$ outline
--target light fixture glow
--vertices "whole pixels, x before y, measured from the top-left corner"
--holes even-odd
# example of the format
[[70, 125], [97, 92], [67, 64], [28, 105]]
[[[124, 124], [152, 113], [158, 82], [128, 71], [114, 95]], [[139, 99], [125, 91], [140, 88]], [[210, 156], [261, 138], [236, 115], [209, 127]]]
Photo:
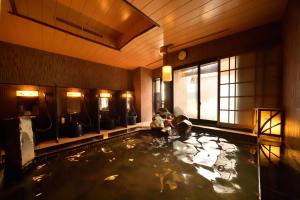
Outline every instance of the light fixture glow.
[[123, 98], [132, 98], [132, 94], [127, 92], [125, 93], [124, 93], [120, 96]]
[[259, 146], [260, 152], [259, 150], [260, 158], [260, 163], [261, 165], [265, 165], [266, 162], [267, 166], [270, 162], [274, 164], [278, 163], [280, 161], [281, 153], [280, 146], [275, 146], [264, 144], [260, 144]]
[[168, 65], [164, 66], [162, 68], [162, 80], [166, 82], [172, 81], [172, 66]]
[[103, 93], [100, 93], [100, 98], [110, 98], [111, 96], [111, 94], [107, 92]]
[[39, 92], [37, 91], [22, 90], [17, 90], [16, 92], [16, 96], [19, 97], [37, 97], [39, 96]]
[[81, 92], [67, 92], [67, 97], [73, 97], [71, 98], [81, 97], [81, 95], [82, 97]]
[[282, 113], [280, 109], [274, 108], [276, 109], [262, 108], [257, 108], [255, 111], [254, 122], [255, 126], [253, 132], [259, 135], [266, 135], [281, 136], [282, 134]]

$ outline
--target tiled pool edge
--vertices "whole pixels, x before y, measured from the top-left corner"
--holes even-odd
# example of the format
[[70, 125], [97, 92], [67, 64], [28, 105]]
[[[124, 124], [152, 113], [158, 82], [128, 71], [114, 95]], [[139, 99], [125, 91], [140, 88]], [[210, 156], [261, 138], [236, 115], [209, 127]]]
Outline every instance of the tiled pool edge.
[[[192, 130], [203, 131], [203, 132], [216, 134], [220, 136], [225, 137], [231, 138], [243, 143], [249, 143], [257, 145], [257, 140], [258, 142], [257, 135], [250, 133], [246, 132], [220, 128], [206, 126], [198, 125], [193, 125]], [[247, 138], [247, 140], [244, 139]]]
[[[83, 150], [91, 148], [94, 146], [110, 141], [116, 138], [124, 137], [136, 134], [140, 131], [146, 130], [150, 130], [149, 129], [141, 128], [134, 128], [134, 130], [130, 129], [119, 131], [114, 132], [109, 138], [101, 138], [75, 145], [52, 151], [52, 152], [40, 154], [41, 155], [36, 155], [35, 159], [34, 159], [33, 163], [36, 164], [42, 161], [61, 156], [63, 153], [63, 155], [72, 153], [73, 151], [77, 151], [81, 149]], [[118, 134], [115, 133], [120, 133]]]

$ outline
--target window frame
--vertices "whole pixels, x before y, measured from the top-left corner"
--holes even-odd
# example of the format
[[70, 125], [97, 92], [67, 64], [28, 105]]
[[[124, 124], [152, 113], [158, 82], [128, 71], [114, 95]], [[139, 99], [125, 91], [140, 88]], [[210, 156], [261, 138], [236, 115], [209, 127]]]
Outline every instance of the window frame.
[[[197, 111], [198, 111], [197, 115], [197, 119], [194, 119], [190, 118], [191, 122], [194, 124], [211, 126], [216, 127], [218, 126], [219, 114], [219, 84], [220, 78], [219, 80], [220, 74], [219, 76], [220, 65], [219, 60], [221, 60], [217, 57], [209, 59], [208, 59], [201, 61], [199, 61], [192, 63], [182, 65], [172, 69], [172, 76], [173, 78], [171, 84], [171, 108], [172, 108], [171, 112], [174, 113], [174, 73], [175, 71], [185, 69], [190, 67], [197, 66], [198, 70], [197, 92]], [[218, 63], [218, 92], [217, 99], [218, 97], [217, 104], [217, 121], [215, 121], [200, 119], [200, 105], [201, 107], [200, 98], [201, 100], [200, 93], [200, 66], [211, 62], [215, 62]]]
[[[175, 68], [173, 68], [172, 73], [172, 77], [174, 77], [174, 71], [179, 70], [187, 68], [194, 66], [198, 66], [198, 106], [197, 104], [198, 110], [198, 118], [196, 119], [190, 119], [193, 124], [204, 125], [223, 128], [227, 128], [245, 131], [250, 132], [252, 131], [252, 129], [246, 128], [237, 124], [230, 124], [220, 123], [220, 89], [221, 83], [220, 85], [221, 70], [220, 63], [222, 58], [229, 58], [235, 56], [235, 57], [239, 55], [241, 53], [238, 53], [234, 55], [229, 55], [207, 59], [200, 61], [194, 62], [187, 64], [180, 65]], [[217, 99], [218, 97], [217, 104], [217, 121], [213, 121], [200, 119], [200, 86], [200, 66], [204, 64], [210, 63], [211, 62], [217, 62], [218, 64], [218, 86]], [[174, 78], [171, 82], [171, 87], [170, 102], [171, 112], [174, 112]], [[256, 94], [256, 80], [253, 81], [244, 81], [231, 83], [235, 85], [242, 83], [254, 83], [254, 100], [256, 100], [255, 96]], [[256, 66], [250, 67], [246, 66], [248, 67], [243, 67], [242, 69], [250, 68], [254, 68], [254, 78], [256, 79]], [[250, 109], [246, 110], [238, 110], [242, 112], [245, 111], [250, 111]], [[235, 68], [235, 78], [236, 76], [236, 66]], [[245, 96], [240, 96], [243, 97], [247, 97]], [[249, 96], [249, 97], [253, 97], [253, 96]], [[252, 108], [251, 111], [253, 112]], [[235, 89], [236, 91], [236, 86]]]

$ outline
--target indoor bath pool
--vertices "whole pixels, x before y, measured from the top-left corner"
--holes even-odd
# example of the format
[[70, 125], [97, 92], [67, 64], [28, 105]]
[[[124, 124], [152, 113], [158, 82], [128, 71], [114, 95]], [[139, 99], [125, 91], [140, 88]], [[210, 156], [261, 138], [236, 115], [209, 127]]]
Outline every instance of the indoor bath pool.
[[140, 132], [133, 135], [117, 138], [59, 156], [38, 164], [35, 168], [28, 173], [18, 182], [1, 188], [0, 199], [106, 199], [178, 199], [182, 200], [189, 199], [228, 199], [232, 200], [243, 199], [259, 199], [258, 184], [257, 155], [256, 145], [250, 144], [241, 144], [228, 139], [203, 133], [194, 133], [188, 138], [183, 139], [176, 136], [165, 137], [148, 132]]

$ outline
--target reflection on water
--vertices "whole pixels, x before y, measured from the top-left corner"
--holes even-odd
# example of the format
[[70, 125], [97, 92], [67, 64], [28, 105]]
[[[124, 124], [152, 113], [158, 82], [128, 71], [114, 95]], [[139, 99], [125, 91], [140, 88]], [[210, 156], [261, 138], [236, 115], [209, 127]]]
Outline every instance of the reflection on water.
[[104, 181], [113, 181], [120, 175], [115, 174], [117, 175], [112, 175], [105, 178]]
[[112, 162], [117, 159], [114, 157], [110, 159], [109, 158], [109, 162]]
[[47, 165], [45, 164], [43, 164], [36, 167], [37, 170], [41, 169], [45, 166]]
[[42, 193], [39, 193], [34, 196], [37, 197], [38, 197], [42, 195]]
[[135, 140], [131, 138], [126, 138], [128, 139], [123, 140], [123, 144], [124, 143], [126, 148], [129, 149], [133, 149], [134, 148], [136, 144], [135, 145]]
[[35, 176], [31, 179], [34, 180], [32, 181], [39, 182], [45, 178], [46, 178], [47, 174], [40, 174], [42, 175]]
[[73, 155], [67, 157], [66, 159], [69, 161], [74, 162], [78, 162], [80, 157], [81, 157], [84, 152], [85, 154], [85, 151], [80, 151], [82, 152], [79, 152]]
[[165, 168], [164, 167], [163, 172], [159, 173], [155, 173], [155, 176], [158, 177], [159, 177], [160, 185], [160, 192], [163, 192], [164, 190], [164, 185], [168, 185], [170, 190], [174, 190], [177, 189], [179, 183], [184, 182], [184, 177], [183, 175], [178, 173], [178, 172], [173, 170], [169, 168]]
[[265, 144], [261, 144], [259, 145], [260, 153], [260, 159], [262, 164], [268, 163], [275, 164], [275, 165], [279, 163], [280, 159], [280, 146], [269, 145]]
[[101, 150], [103, 153], [112, 153], [112, 150], [108, 147], [102, 147]]
[[247, 199], [258, 199], [257, 193], [258, 189], [255, 146], [248, 145], [237, 145], [226, 139], [205, 134], [198, 134], [194, 133], [188, 138], [183, 139], [175, 136], [155, 136], [150, 133], [141, 133], [125, 139], [116, 139], [104, 144], [100, 144], [94, 148], [84, 151], [79, 151], [68, 156], [39, 165], [26, 176], [17, 187], [22, 191], [22, 197], [18, 198], [18, 190], [6, 188], [5, 192], [7, 196], [2, 197], [0, 191], [0, 199], [32, 199], [36, 198], [51, 199], [176, 199]]
[[236, 170], [237, 159], [237, 155], [238, 149], [236, 145], [230, 143], [226, 140], [221, 138], [202, 135], [204, 136], [197, 138], [193, 136], [184, 141], [173, 141], [174, 154], [178, 159], [186, 163], [193, 165], [197, 169], [198, 174], [202, 176], [213, 183], [213, 188], [215, 192], [220, 193], [232, 193], [236, 191], [241, 189], [239, 185], [234, 182], [238, 174]]

